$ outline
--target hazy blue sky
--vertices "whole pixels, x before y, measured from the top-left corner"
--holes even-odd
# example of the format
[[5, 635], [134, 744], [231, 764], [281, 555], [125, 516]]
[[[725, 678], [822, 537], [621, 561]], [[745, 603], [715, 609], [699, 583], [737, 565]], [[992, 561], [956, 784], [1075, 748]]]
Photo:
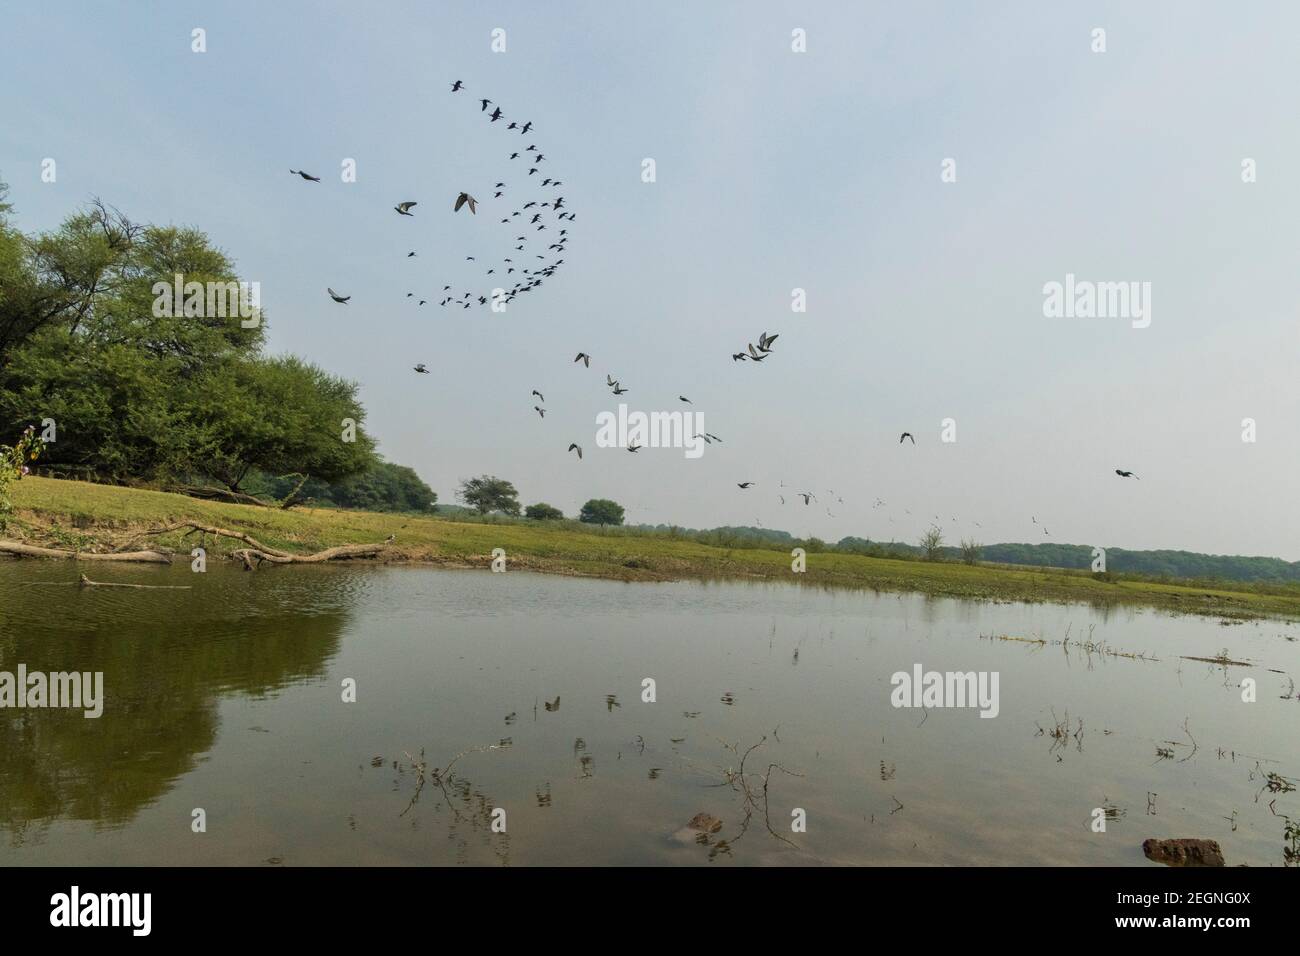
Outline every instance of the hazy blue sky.
[[[96, 195], [138, 220], [202, 227], [262, 289], [273, 350], [296, 352], [361, 383], [370, 426], [390, 459], [413, 466], [449, 502], [458, 479], [487, 471], [514, 480], [525, 503], [545, 500], [571, 513], [593, 495], [625, 503], [629, 521], [763, 525], [834, 540], [846, 534], [913, 541], [936, 514], [950, 536], [1300, 556], [1297, 262], [1300, 257], [1300, 128], [1296, 121], [1300, 8], [1290, 3], [352, 3], [77, 3], [7, 4], [0, 30], [0, 168], [22, 229], [48, 229]], [[436, 307], [442, 285], [489, 290], [476, 263], [510, 254], [498, 220], [517, 206], [489, 202], [494, 181], [528, 187], [508, 151], [536, 141], [576, 216], [562, 272], [501, 314]], [[608, 371], [625, 384], [631, 409], [676, 410], [684, 393], [724, 443], [691, 462], [678, 450], [595, 448], [595, 414], [617, 408], [603, 381]], [[1042, 286], [1066, 277], [1152, 283], [1152, 320], [1044, 318]], [[527, 141], [488, 123], [469, 98], [484, 95], [537, 128]], [[781, 335], [762, 366], [729, 359], [763, 330]], [[462, 188], [485, 200], [476, 218], [450, 211]], [[58, 160], [58, 183], [40, 182], [42, 158]], [[339, 182], [344, 157], [358, 160], [358, 183]], [[807, 289], [808, 312], [791, 313], [792, 288]], [[957, 443], [939, 442], [944, 417], [957, 419]], [[192, 28], [207, 30], [207, 53], [190, 52]], [[944, 158], [957, 159], [957, 183], [939, 181]], [[1258, 183], [1241, 182], [1244, 157], [1258, 161]], [[1258, 442], [1241, 442], [1244, 417], [1258, 420]], [[657, 183], [641, 182], [642, 158], [657, 160]], [[807, 53], [790, 51], [792, 29], [807, 30]], [[415, 219], [391, 211], [399, 200], [419, 200]], [[1106, 53], [1091, 52], [1093, 27], [1106, 28]], [[818, 492], [822, 504], [795, 504], [794, 489]], [[533, 413], [533, 387], [546, 394], [546, 420]], [[354, 297], [346, 308], [327, 299], [327, 285]], [[291, 166], [323, 176], [317, 185], [287, 175]], [[496, 27], [506, 30], [507, 53], [489, 49]], [[579, 348], [594, 356], [590, 371], [571, 364]], [[435, 300], [420, 310], [404, 297], [408, 290]], [[587, 448], [582, 463], [564, 451], [571, 440]]]

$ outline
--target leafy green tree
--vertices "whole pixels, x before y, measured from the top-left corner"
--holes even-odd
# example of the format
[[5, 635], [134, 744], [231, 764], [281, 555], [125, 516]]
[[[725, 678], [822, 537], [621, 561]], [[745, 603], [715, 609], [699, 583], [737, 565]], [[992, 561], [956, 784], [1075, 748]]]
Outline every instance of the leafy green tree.
[[524, 511], [525, 517], [536, 520], [555, 520], [562, 519], [564, 516], [561, 510], [545, 503], [536, 503], [526, 507]]
[[[205, 380], [201, 404], [193, 410], [198, 421], [192, 461], [235, 491], [253, 468], [273, 473], [298, 472], [329, 482], [360, 473], [375, 464], [374, 442], [360, 427], [365, 415], [356, 396], [357, 385], [336, 377], [294, 356], [237, 361]], [[348, 419], [356, 423], [355, 441], [343, 441], [343, 422]]]
[[380, 511], [410, 512], [427, 511], [436, 504], [437, 494], [409, 467], [380, 461], [366, 471], [344, 479], [329, 486], [326, 498], [341, 507]]
[[494, 476], [483, 475], [476, 478], [463, 479], [456, 495], [464, 503], [473, 507], [482, 515], [497, 511], [513, 516], [519, 515], [520, 509], [517, 490], [510, 482]]
[[603, 525], [622, 525], [624, 520], [624, 508], [612, 500], [604, 499], [591, 499], [582, 506], [579, 517], [581, 522]]

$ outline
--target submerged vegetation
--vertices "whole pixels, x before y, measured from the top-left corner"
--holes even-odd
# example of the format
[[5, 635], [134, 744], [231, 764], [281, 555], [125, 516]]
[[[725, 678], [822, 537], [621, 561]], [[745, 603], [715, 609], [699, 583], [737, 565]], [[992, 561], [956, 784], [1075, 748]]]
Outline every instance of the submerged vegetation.
[[1075, 571], [885, 558], [809, 549], [805, 573], [792, 572], [792, 547], [755, 542], [719, 545], [669, 531], [488, 515], [479, 518], [345, 511], [302, 507], [291, 511], [199, 500], [162, 492], [30, 477], [12, 487], [15, 512], [7, 535], [23, 542], [86, 551], [130, 550], [143, 542], [189, 552], [180, 532], [148, 537], [146, 532], [188, 520], [247, 532], [271, 546], [299, 553], [393, 538], [378, 560], [427, 562], [446, 566], [487, 567], [494, 549], [505, 549], [509, 569], [646, 581], [728, 578], [911, 592], [979, 600], [1143, 605], [1228, 619], [1272, 616], [1300, 619], [1300, 587], [1274, 584], [1163, 582]]

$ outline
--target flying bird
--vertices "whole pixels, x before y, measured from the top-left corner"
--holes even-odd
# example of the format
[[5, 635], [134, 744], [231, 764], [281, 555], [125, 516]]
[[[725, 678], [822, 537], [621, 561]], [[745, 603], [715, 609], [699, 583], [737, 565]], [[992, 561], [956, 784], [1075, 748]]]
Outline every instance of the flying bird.
[[679, 395], [679, 400], [684, 403], [693, 404], [690, 399], [689, 399], [684, 396]]
[[400, 202], [397, 206], [393, 207], [400, 215], [413, 216], [413, 214], [409, 212], [409, 209], [417, 205], [417, 202], [412, 201]]
[[454, 92], [460, 91], [463, 87], [463, 81], [458, 80], [453, 83], [451, 91]]
[[492, 104], [493, 101], [485, 98], [481, 100], [481, 112], [486, 110], [486, 106]]
[[456, 199], [454, 207], [454, 212], [458, 212], [467, 203], [472, 214], [476, 214], [476, 208], [477, 200], [472, 197], [466, 192], [461, 192]]
[[346, 304], [352, 296], [340, 296], [331, 289], [327, 287], [327, 292], [334, 301], [339, 303]]
[[573, 361], [575, 362], [583, 361], [585, 366], [589, 368], [590, 362], [590, 355], [584, 352], [579, 352]]
[[538, 406], [534, 406], [534, 410], [537, 411], [540, 417], [544, 418], [545, 413], [545, 409]]
[[747, 489], [752, 486], [755, 482], [749, 481], [738, 483], [738, 487], [743, 490], [743, 489]]
[[910, 439], [915, 446], [915, 440], [913, 436], [910, 432], [903, 432], [900, 436], [899, 443], [901, 444], [904, 439]]
[[539, 398], [540, 401], [544, 403], [545, 400], [543, 395], [537, 390], [532, 390], [531, 394]]
[[425, 374], [429, 374], [429, 371], [424, 363], [419, 363], [414, 366], [414, 370], [418, 373]]
[[569, 447], [568, 446], [568, 451], [576, 451], [580, 461], [582, 458], [582, 454], [583, 454], [581, 446], [575, 443], [571, 443]]
[[498, 106], [491, 115], [490, 113], [491, 121], [494, 122], [501, 118], [503, 114]]
[[1130, 471], [1121, 470], [1116, 468], [1115, 473], [1122, 478], [1127, 478], [1131, 477], [1140, 480], [1140, 478]]
[[289, 173], [299, 175], [303, 180], [314, 182], [319, 182], [321, 181], [319, 177], [313, 176], [304, 171], [291, 169]]
[[635, 453], [643, 446], [634, 444], [629, 444], [627, 451]]

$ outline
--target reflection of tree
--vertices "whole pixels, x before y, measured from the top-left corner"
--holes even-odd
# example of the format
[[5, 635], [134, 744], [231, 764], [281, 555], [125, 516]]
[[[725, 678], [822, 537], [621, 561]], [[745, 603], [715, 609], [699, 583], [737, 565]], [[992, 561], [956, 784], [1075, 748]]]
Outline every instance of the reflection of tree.
[[252, 582], [231, 572], [192, 576], [196, 586], [190, 591], [89, 592], [53, 585], [68, 574], [23, 564], [0, 578], [0, 670], [57, 671], [103, 672], [104, 710], [98, 719], [85, 719], [81, 710], [60, 708], [0, 710], [0, 826], [15, 844], [26, 842], [28, 831], [59, 819], [84, 820], [108, 827], [122, 826], [196, 764], [196, 756], [213, 746], [218, 724], [217, 705], [222, 696], [237, 693], [261, 696], [303, 679], [323, 676], [346, 620], [346, 605], [334, 584], [341, 576], [315, 575], [309, 601], [294, 594], [303, 581]]

